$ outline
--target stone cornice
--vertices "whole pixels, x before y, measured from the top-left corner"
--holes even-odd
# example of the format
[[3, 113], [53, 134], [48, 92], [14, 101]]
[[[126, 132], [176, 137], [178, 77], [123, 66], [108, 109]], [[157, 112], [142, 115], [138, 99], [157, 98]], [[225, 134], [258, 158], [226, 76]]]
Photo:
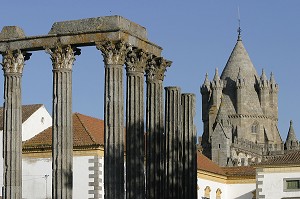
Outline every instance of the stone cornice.
[[162, 49], [160, 46], [150, 42], [147, 38], [147, 33], [145, 28], [120, 16], [109, 16], [105, 17], [100, 17], [68, 21], [54, 23], [49, 34], [36, 36], [26, 36], [23, 32], [21, 28], [15, 26], [11, 27], [7, 26], [3, 28], [0, 34], [0, 54], [4, 53], [9, 50], [15, 50], [19, 49], [22, 51], [34, 51], [43, 50], [45, 45], [51, 48], [55, 48], [58, 43], [60, 43], [64, 46], [70, 45], [78, 47], [85, 46], [95, 46], [97, 42], [102, 42], [108, 40], [122, 40], [125, 42], [142, 49], [156, 56], [160, 56]]

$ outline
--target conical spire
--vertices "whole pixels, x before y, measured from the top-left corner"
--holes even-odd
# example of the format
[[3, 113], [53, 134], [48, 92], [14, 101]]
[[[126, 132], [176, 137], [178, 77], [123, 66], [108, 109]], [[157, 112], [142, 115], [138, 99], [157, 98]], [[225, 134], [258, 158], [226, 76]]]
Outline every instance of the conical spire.
[[210, 82], [208, 78], [208, 73], [206, 73], [204, 82], [201, 87], [200, 89], [202, 94], [205, 94], [209, 93], [211, 89], [210, 88]]
[[270, 79], [270, 83], [272, 84], [276, 84], [275, 78], [273, 72], [271, 72]]
[[[225, 82], [223, 90], [224, 98], [224, 102], [228, 108], [229, 114], [235, 114], [237, 110], [236, 109], [237, 105], [236, 104], [236, 95], [234, 91], [238, 88], [242, 88], [242, 87], [246, 89], [245, 93], [250, 97], [244, 98], [244, 104], [249, 104], [250, 106], [245, 107], [245, 112], [250, 115], [260, 115], [263, 113], [260, 104], [259, 99], [257, 95], [257, 91], [255, 90], [255, 86], [259, 80], [259, 77], [247, 52], [245, 48], [241, 39], [238, 39], [233, 49], [220, 78]], [[242, 81], [237, 81], [240, 76]]]
[[215, 69], [215, 73], [212, 83], [212, 89], [222, 89], [223, 87], [223, 82], [220, 78], [218, 72], [218, 68]]
[[210, 85], [210, 82], [208, 78], [208, 73], [206, 73], [205, 78], [203, 85], [208, 86]]
[[277, 92], [279, 89], [278, 85], [275, 80], [275, 78], [273, 72], [271, 72], [270, 79], [270, 87], [273, 92]]
[[220, 79], [218, 72], [218, 68], [215, 69], [215, 74], [213, 80], [215, 81], [219, 81]]
[[286, 143], [297, 142], [298, 141], [296, 137], [296, 135], [293, 128], [293, 123], [291, 119], [290, 124], [290, 125], [288, 133], [286, 140]]
[[261, 81], [267, 81], [268, 80], [266, 75], [264, 69], [262, 69], [262, 74], [260, 78]]
[[264, 69], [262, 69], [262, 73], [260, 77], [260, 83], [259, 81], [260, 88], [269, 88], [269, 84], [268, 79], [265, 73]]

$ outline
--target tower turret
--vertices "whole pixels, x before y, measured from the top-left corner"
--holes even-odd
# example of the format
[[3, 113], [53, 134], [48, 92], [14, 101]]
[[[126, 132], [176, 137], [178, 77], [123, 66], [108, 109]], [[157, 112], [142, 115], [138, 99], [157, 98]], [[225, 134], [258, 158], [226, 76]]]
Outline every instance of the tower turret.
[[278, 118], [278, 95], [279, 87], [275, 80], [274, 74], [271, 71], [270, 80], [270, 104], [271, 110], [273, 117]]
[[270, 87], [269, 86], [269, 82], [266, 75], [264, 71], [264, 69], [262, 69], [262, 72], [259, 83], [259, 98], [261, 106], [262, 109], [264, 114], [268, 114], [269, 112], [269, 103], [270, 99], [269, 94], [270, 90], [269, 92]]
[[202, 95], [202, 118], [203, 122], [208, 120], [209, 103], [211, 93], [211, 89], [210, 82], [208, 78], [208, 74], [206, 73], [204, 82], [200, 88], [200, 91]]
[[223, 88], [223, 82], [220, 78], [218, 72], [218, 68], [216, 68], [214, 77], [211, 83], [212, 94], [211, 101], [212, 106], [214, 106], [218, 109], [220, 105], [221, 101], [221, 97]]
[[202, 145], [202, 146], [204, 153], [210, 154], [209, 135], [209, 113], [210, 103], [211, 89], [210, 82], [208, 78], [208, 74], [206, 73], [204, 82], [200, 88], [200, 91], [202, 95], [202, 115], [203, 127], [203, 131], [202, 140], [203, 140], [205, 144]]
[[216, 118], [216, 122], [214, 130], [212, 134], [211, 140], [212, 156], [212, 160], [216, 163], [221, 166], [228, 166], [229, 161], [231, 156], [230, 149], [232, 141], [232, 125], [227, 113], [225, 109], [224, 108], [222, 101]]
[[236, 84], [236, 110], [237, 114], [244, 114], [244, 107], [245, 109], [243, 102], [246, 96], [246, 88], [245, 90], [246, 84], [245, 79], [242, 77], [241, 72], [241, 68], [239, 68], [238, 77], [237, 75]]
[[292, 119], [290, 122], [290, 125], [288, 133], [285, 144], [285, 149], [288, 150], [298, 150], [299, 148], [299, 143], [296, 137], [296, 135], [294, 131]]

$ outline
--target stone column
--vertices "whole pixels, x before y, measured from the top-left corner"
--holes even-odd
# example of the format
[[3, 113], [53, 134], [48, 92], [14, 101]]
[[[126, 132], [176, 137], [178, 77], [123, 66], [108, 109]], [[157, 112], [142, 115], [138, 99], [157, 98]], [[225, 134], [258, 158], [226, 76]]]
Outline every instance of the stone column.
[[163, 109], [163, 85], [162, 85], [166, 68], [170, 66], [171, 62], [166, 60], [161, 57], [156, 58], [151, 58], [148, 63], [146, 70], [147, 93], [146, 94], [146, 143], [146, 199], [155, 199], [162, 198], [163, 194], [163, 175], [164, 147], [164, 141]]
[[4, 185], [2, 193], [4, 199], [22, 199], [22, 113], [21, 90], [21, 80], [24, 64], [25, 58], [23, 54], [19, 49], [16, 53], [9, 51], [3, 54], [3, 60], [2, 64], [4, 73], [4, 95], [3, 128], [3, 181]]
[[196, 137], [196, 128], [194, 124], [195, 108], [195, 95], [186, 93], [181, 95], [181, 99], [182, 111], [181, 110], [182, 117], [182, 121], [183, 143], [183, 180], [182, 178], [183, 186], [183, 198], [187, 198], [196, 199], [197, 197], [197, 160]]
[[181, 95], [180, 88], [176, 87], [166, 87], [165, 90], [165, 134], [166, 138], [165, 167], [165, 198], [179, 199], [183, 198], [182, 195], [183, 192], [182, 187], [182, 142], [181, 115], [180, 111], [181, 103]]
[[127, 51], [126, 45], [121, 41], [108, 41], [97, 45], [97, 48], [102, 51], [102, 54], [104, 58], [105, 68], [105, 73], [104, 114], [104, 154], [104, 185], [105, 199], [124, 199], [125, 190], [124, 189], [124, 104], [123, 67]]
[[126, 105], [126, 173], [126, 199], [145, 199], [145, 170], [144, 166], [145, 154], [144, 119], [144, 74], [146, 63], [147, 57], [146, 53], [139, 49], [132, 48], [128, 53], [126, 59], [127, 82]]
[[52, 119], [53, 123], [52, 130], [52, 198], [59, 199], [72, 199], [73, 175], [73, 146], [72, 115], [72, 67], [75, 60], [75, 56], [80, 54], [80, 49], [72, 49], [71, 46], [63, 47], [59, 46], [52, 50], [48, 49], [46, 50], [51, 56], [53, 68], [53, 108], [52, 113], [53, 117]]

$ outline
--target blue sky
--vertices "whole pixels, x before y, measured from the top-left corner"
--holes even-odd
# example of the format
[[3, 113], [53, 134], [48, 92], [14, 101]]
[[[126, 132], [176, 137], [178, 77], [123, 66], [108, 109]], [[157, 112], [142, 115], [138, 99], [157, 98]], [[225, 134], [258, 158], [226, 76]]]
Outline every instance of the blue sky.
[[[220, 0], [195, 0], [185, 1], [167, 0], [161, 1], [155, 0], [149, 1], [117, 0], [60, 1], [56, 0], [44, 1], [30, 0], [32, 1], [5, 1], [1, 3], [0, 22], [0, 28], [7, 25], [15, 25], [21, 27], [28, 36], [47, 34], [54, 22], [60, 21], [111, 15], [120, 15], [145, 27], [150, 41], [159, 45], [164, 49], [162, 54], [165, 58], [173, 61], [172, 67], [168, 69], [163, 86], [177, 86], [181, 87], [182, 92], [195, 93], [197, 98], [197, 106], [195, 122], [198, 130], [198, 134], [202, 134], [201, 101], [201, 95], [198, 89], [204, 80], [205, 73], [208, 72], [211, 81], [216, 67], [221, 71], [224, 67], [237, 39], [238, 17], [237, 11], [239, 6], [240, 11], [243, 42], [259, 75], [263, 67], [268, 75], [273, 71], [280, 89], [279, 94], [279, 127], [283, 140], [285, 140], [289, 125], [289, 120], [293, 118], [295, 131], [300, 139], [300, 72], [300, 28], [299, 24], [300, 14], [300, 1], [296, 0], [283, 1], [275, 0], [258, 0], [246, 1], [228, 0], [224, 1]], [[82, 48], [82, 54], [77, 59], [73, 68], [73, 111], [97, 117], [103, 119], [103, 104], [104, 70], [101, 54], [95, 47]], [[41, 51], [33, 54], [25, 66], [23, 76], [23, 104], [44, 103], [51, 114], [52, 100], [52, 68], [49, 55]], [[3, 84], [0, 83], [0, 90], [3, 91]], [[0, 82], [3, 82], [3, 76], [0, 76]]]

